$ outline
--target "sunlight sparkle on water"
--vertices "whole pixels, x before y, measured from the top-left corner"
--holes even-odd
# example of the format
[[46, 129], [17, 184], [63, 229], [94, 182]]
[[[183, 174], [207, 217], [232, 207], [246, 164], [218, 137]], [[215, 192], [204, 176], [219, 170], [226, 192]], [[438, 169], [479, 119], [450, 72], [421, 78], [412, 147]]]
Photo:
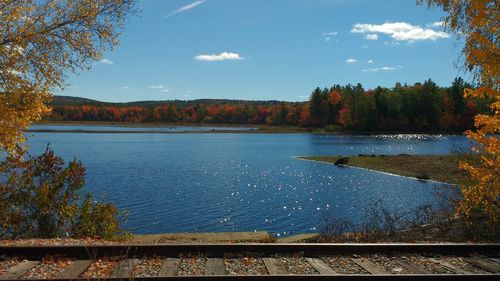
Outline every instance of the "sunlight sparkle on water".
[[441, 134], [379, 134], [377, 135], [373, 135], [377, 138], [386, 139], [409, 140], [440, 140], [446, 137]]

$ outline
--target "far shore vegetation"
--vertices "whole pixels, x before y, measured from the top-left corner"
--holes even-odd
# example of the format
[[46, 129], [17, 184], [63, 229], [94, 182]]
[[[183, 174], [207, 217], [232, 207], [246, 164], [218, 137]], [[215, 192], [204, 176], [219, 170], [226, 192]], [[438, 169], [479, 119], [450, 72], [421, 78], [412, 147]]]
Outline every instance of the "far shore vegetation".
[[317, 161], [329, 163], [339, 163], [344, 165], [369, 169], [424, 180], [431, 180], [455, 184], [466, 184], [468, 181], [468, 174], [464, 171], [460, 170], [458, 164], [461, 160], [461, 157], [457, 155], [414, 155], [401, 154], [397, 155], [369, 155], [347, 156], [309, 156], [297, 157], [300, 159]]
[[365, 89], [361, 84], [335, 85], [323, 88], [318, 87], [312, 91], [308, 101], [292, 102], [271, 100], [263, 101], [216, 99], [152, 101], [143, 101], [120, 103], [111, 103], [75, 97], [55, 96], [51, 104], [52, 111], [42, 119], [47, 122], [73, 121], [84, 122], [108, 122], [128, 124], [199, 124], [208, 125], [265, 126], [266, 130], [275, 131], [284, 127], [286, 131], [314, 130], [330, 132], [390, 132], [394, 133], [409, 132], [462, 133], [466, 130], [473, 128], [474, 116], [481, 113], [488, 113], [491, 100], [487, 98], [464, 98], [463, 93], [464, 89], [472, 86], [461, 78], [457, 78], [447, 87], [441, 87], [430, 79], [412, 85], [397, 83], [392, 87], [377, 87], [373, 89]]

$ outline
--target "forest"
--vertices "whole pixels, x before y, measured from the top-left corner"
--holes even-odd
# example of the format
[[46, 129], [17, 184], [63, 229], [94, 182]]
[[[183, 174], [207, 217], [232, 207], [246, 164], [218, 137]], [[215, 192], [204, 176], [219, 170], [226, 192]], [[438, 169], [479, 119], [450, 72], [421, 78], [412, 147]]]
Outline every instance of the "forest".
[[461, 78], [455, 78], [449, 87], [440, 87], [430, 79], [410, 86], [406, 84], [396, 83], [393, 88], [379, 87], [366, 91], [361, 84], [341, 86], [337, 85], [327, 88], [317, 88], [312, 91], [308, 102], [254, 101], [222, 100], [210, 100], [139, 102], [119, 104], [115, 103], [104, 103], [85, 99], [71, 100], [55, 97], [52, 110], [45, 118], [46, 121], [89, 121], [112, 122], [154, 123], [230, 124], [239, 124], [281, 126], [285, 125], [312, 128], [324, 128], [328, 130], [342, 130], [372, 132], [461, 132], [473, 128], [475, 115], [479, 113], [488, 113], [490, 101], [486, 98], [464, 98], [463, 93], [465, 88], [473, 87]]

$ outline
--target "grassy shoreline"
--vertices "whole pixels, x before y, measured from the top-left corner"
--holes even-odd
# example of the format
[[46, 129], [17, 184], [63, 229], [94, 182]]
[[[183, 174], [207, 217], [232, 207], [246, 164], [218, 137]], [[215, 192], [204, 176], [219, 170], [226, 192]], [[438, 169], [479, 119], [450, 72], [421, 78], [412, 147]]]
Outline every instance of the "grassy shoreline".
[[56, 130], [42, 129], [26, 130], [26, 132], [49, 132], [88, 133], [160, 133], [164, 134], [179, 133], [316, 133], [320, 134], [325, 132], [324, 130], [290, 126], [268, 126], [264, 125], [236, 124], [225, 124], [185, 123], [134, 123], [90, 121], [40, 121], [33, 124], [38, 125], [73, 126], [112, 126], [128, 128], [166, 128], [182, 126], [191, 127], [201, 127], [230, 128], [249, 128], [246, 130], [216, 130], [202, 131], [198, 130], [174, 132], [164, 132], [152, 130], [137, 131], [129, 130], [131, 131], [99, 130]]
[[322, 162], [334, 164], [341, 158], [347, 158], [346, 166], [356, 167], [413, 178], [421, 180], [430, 180], [455, 184], [465, 184], [468, 180], [468, 174], [457, 167], [460, 160], [458, 156], [454, 155], [412, 155], [400, 154], [402, 155], [356, 156], [305, 156], [297, 157], [298, 159]]
[[70, 126], [106, 126], [129, 127], [135, 128], [140, 127], [140, 128], [155, 127], [173, 127], [180, 126], [203, 127], [237, 127], [246, 128], [244, 127], [252, 128], [256, 128], [263, 125], [256, 125], [240, 124], [242, 125], [234, 124], [216, 124], [198, 123], [194, 124], [190, 123], [165, 123], [155, 122], [141, 123], [129, 122], [95, 121], [53, 121], [41, 120], [43, 121], [38, 121], [32, 124], [39, 125], [47, 125]]

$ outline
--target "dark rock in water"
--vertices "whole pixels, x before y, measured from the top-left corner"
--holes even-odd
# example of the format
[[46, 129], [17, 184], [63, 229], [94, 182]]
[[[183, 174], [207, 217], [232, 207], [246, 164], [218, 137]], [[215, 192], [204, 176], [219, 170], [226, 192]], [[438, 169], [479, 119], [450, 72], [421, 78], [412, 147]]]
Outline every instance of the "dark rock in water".
[[334, 165], [344, 165], [348, 163], [349, 159], [348, 157], [343, 157], [341, 158], [336, 161], [335, 161]]
[[417, 175], [416, 178], [419, 180], [426, 181], [430, 179], [430, 177], [426, 174], [419, 174], [421, 175]]

